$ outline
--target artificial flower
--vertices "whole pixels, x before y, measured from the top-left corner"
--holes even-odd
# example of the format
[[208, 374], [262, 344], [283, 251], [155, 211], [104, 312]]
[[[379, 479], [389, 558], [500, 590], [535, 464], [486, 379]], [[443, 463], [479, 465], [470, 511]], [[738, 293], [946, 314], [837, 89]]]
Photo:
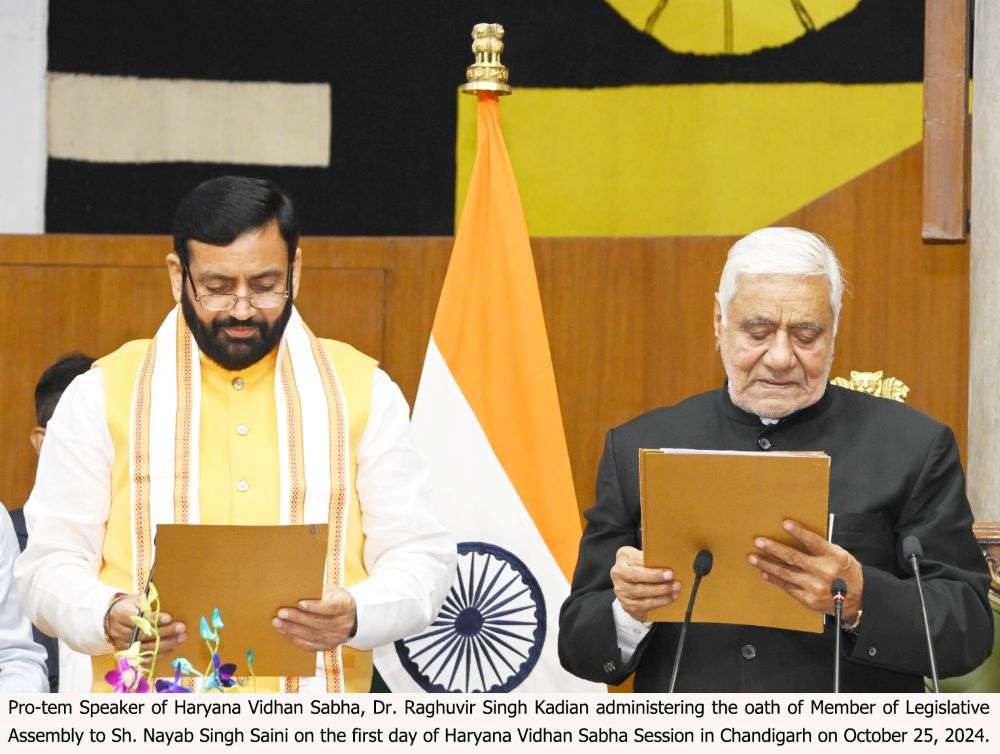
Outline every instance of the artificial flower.
[[120, 659], [124, 658], [128, 660], [133, 664], [138, 665], [141, 661], [140, 652], [141, 654], [141, 643], [138, 640], [130, 645], [127, 649], [118, 651], [114, 655], [116, 659]]
[[214, 675], [218, 675], [218, 680], [221, 686], [227, 688], [234, 686], [236, 682], [232, 677], [236, 669], [236, 664], [232, 663], [222, 664], [218, 653], [212, 654], [212, 661], [214, 669]]
[[187, 675], [200, 675], [186, 658], [181, 657], [173, 660], [171, 664], [175, 671]]
[[150, 621], [139, 615], [131, 616], [131, 622], [140, 629], [143, 635], [150, 637], [154, 636], [154, 628]]
[[175, 661], [175, 675], [173, 681], [166, 679], [160, 679], [156, 681], [155, 688], [157, 693], [191, 693], [191, 689], [184, 687], [181, 683], [181, 671], [177, 666]]
[[201, 638], [205, 641], [212, 641], [219, 642], [219, 635], [212, 629], [209, 626], [209, 624], [205, 617], [201, 617], [199, 626]]
[[105, 675], [105, 680], [113, 689], [114, 693], [149, 693], [149, 687], [148, 680], [128, 658], [120, 657], [116, 670], [108, 671]]

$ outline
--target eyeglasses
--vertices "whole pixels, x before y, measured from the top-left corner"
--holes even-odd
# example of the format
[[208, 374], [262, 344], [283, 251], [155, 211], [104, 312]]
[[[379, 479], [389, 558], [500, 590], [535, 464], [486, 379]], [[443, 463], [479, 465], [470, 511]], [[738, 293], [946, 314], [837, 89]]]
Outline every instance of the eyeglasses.
[[[290, 295], [289, 289], [283, 292], [270, 291], [256, 292], [243, 297], [235, 294], [199, 294], [194, 287], [194, 282], [186, 262], [183, 266], [186, 278], [190, 279], [194, 298], [206, 311], [215, 312], [227, 311], [235, 307], [240, 300], [247, 300], [250, 306], [257, 309], [267, 309], [276, 308], [283, 305]], [[292, 271], [291, 265], [289, 265], [287, 275], [289, 283], [287, 288], [291, 289]]]

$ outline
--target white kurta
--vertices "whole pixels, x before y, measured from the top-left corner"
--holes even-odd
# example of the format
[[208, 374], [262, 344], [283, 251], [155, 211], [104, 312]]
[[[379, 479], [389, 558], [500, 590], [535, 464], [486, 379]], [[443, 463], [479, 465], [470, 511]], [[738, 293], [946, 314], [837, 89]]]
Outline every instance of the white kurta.
[[[29, 618], [44, 631], [57, 635], [75, 650], [94, 656], [112, 651], [103, 638], [103, 618], [114, 589], [98, 581], [105, 524], [110, 511], [113, 446], [106, 422], [104, 385], [100, 367], [78, 377], [64, 393], [48, 426], [34, 488], [25, 507], [30, 543], [16, 566], [16, 580]], [[348, 588], [357, 603], [358, 630], [347, 646], [365, 651], [425, 628], [433, 619], [452, 581], [456, 556], [455, 541], [428, 510], [430, 492], [428, 472], [413, 445], [406, 402], [399, 389], [382, 370], [375, 370], [369, 418], [357, 450], [357, 487], [365, 536], [364, 561], [368, 578]]]

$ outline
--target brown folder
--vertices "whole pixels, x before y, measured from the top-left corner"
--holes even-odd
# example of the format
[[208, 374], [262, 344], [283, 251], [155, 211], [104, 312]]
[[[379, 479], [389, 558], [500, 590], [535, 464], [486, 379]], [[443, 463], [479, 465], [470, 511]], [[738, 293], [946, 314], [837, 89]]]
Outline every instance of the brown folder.
[[647, 567], [671, 568], [684, 586], [679, 600], [650, 612], [646, 619], [662, 622], [682, 622], [694, 577], [692, 563], [699, 549], [708, 548], [714, 555], [713, 569], [700, 583], [692, 618], [692, 622], [754, 625], [819, 633], [823, 628], [823, 615], [807, 608], [779, 588], [763, 580], [758, 569], [747, 562], [747, 556], [756, 550], [752, 540], [759, 535], [802, 549], [800, 544], [780, 527], [784, 519], [793, 518], [823, 537], [827, 532], [830, 457], [821, 452], [768, 452], [704, 451], [677, 449], [644, 449], [640, 451], [640, 489], [644, 561]]
[[156, 530], [156, 556], [151, 578], [159, 593], [162, 611], [185, 624], [188, 639], [169, 657], [158, 661], [157, 676], [174, 676], [169, 664], [176, 657], [185, 657], [202, 673], [212, 659], [199, 632], [199, 619], [204, 616], [210, 621], [213, 608], [219, 607], [224, 625], [221, 635], [220, 655], [223, 663], [236, 663], [236, 676], [248, 676], [247, 649], [252, 648], [255, 657], [254, 668], [256, 676], [313, 676], [316, 671], [316, 653], [303, 651], [283, 636], [271, 623], [279, 607], [295, 607], [299, 600], [322, 597], [328, 525], [248, 526], [182, 525], [159, 525]]

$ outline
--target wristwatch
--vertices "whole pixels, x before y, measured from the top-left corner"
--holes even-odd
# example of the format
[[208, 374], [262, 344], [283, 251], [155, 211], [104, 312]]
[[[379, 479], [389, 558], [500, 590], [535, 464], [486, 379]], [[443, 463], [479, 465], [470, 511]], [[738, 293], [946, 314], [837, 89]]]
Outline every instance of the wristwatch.
[[855, 619], [852, 624], [841, 623], [841, 629], [851, 635], [856, 637], [859, 632], [859, 628], [862, 616], [863, 610], [859, 609]]

